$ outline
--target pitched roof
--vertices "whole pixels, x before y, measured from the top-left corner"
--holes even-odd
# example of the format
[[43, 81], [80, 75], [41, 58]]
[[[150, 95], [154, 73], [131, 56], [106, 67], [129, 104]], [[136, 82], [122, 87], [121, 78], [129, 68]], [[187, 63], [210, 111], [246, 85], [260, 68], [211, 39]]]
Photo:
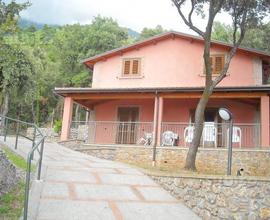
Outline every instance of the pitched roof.
[[[202, 37], [174, 31], [170, 31], [165, 33], [161, 34], [155, 36], [132, 44], [127, 46], [120, 47], [95, 56], [82, 60], [81, 62], [85, 64], [87, 67], [92, 68], [95, 63], [99, 61], [103, 60], [116, 55], [121, 55], [125, 52], [135, 49], [163, 40], [176, 37], [181, 38], [187, 38], [198, 41], [203, 41]], [[270, 54], [263, 51], [251, 48], [243, 47], [239, 47], [238, 50], [244, 51], [255, 54], [261, 56], [270, 58]], [[230, 47], [234, 46], [232, 44], [216, 40], [211, 40], [212, 44], [214, 44], [226, 47]]]

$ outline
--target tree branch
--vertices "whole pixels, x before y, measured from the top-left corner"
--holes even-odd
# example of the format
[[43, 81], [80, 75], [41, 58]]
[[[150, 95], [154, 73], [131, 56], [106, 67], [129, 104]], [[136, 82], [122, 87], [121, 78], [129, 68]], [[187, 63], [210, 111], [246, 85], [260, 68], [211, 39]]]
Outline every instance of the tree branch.
[[[226, 62], [223, 69], [218, 77], [217, 76], [213, 82], [212, 86], [212, 90], [213, 89], [221, 82], [223, 78], [225, 78], [227, 72], [231, 61], [234, 56], [244, 37], [246, 30], [247, 11], [245, 9], [245, 11], [242, 17], [240, 25], [240, 35], [237, 41], [236, 40], [236, 31], [238, 30], [234, 30], [234, 41], [233, 46], [230, 51], [228, 56], [227, 57]], [[237, 29], [237, 25], [236, 24], [234, 28]]]
[[197, 33], [201, 36], [202, 36], [203, 38], [205, 33], [195, 26], [193, 25], [192, 20], [191, 18], [195, 7], [195, 2], [196, 1], [192, 0], [192, 7], [189, 13], [188, 18], [186, 18], [181, 9], [182, 6], [185, 2], [185, 0], [177, 1], [179, 0], [172, 0], [172, 1], [176, 7], [178, 11], [179, 14], [186, 25], [191, 29]]

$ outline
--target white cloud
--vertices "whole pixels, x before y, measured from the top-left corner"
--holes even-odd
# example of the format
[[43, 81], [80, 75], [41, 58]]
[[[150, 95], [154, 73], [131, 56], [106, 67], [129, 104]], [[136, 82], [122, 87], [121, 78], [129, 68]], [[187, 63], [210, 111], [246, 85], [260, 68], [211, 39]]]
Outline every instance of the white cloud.
[[[166, 29], [171, 30], [171, 29], [184, 32], [191, 32], [182, 21], [176, 9], [172, 4], [170, 0], [31, 0], [32, 6], [26, 11], [22, 13], [22, 17], [43, 23], [56, 24], [62, 24], [81, 23], [83, 24], [90, 23], [94, 16], [98, 15], [111, 17], [117, 20], [120, 25], [131, 28], [137, 31], [141, 31], [145, 27], [154, 27], [159, 24], [163, 26]], [[201, 19], [197, 17], [194, 22], [202, 28], [204, 26]], [[222, 18], [222, 15], [219, 20], [226, 21], [227, 19]]]

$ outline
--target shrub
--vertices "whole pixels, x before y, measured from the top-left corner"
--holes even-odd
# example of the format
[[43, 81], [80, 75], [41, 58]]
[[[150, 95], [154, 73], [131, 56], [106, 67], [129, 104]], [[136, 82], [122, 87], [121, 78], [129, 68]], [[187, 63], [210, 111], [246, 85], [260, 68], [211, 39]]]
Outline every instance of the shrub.
[[56, 120], [54, 123], [54, 130], [56, 133], [60, 133], [62, 125], [62, 120]]

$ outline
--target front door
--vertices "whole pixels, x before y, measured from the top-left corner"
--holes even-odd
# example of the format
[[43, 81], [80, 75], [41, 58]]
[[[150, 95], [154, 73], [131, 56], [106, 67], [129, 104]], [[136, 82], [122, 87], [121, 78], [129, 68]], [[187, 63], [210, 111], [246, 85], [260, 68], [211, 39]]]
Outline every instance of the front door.
[[118, 110], [118, 125], [116, 139], [116, 143], [119, 144], [136, 144], [137, 128], [138, 127], [136, 122], [138, 122], [139, 116], [139, 108], [137, 107], [119, 107]]

